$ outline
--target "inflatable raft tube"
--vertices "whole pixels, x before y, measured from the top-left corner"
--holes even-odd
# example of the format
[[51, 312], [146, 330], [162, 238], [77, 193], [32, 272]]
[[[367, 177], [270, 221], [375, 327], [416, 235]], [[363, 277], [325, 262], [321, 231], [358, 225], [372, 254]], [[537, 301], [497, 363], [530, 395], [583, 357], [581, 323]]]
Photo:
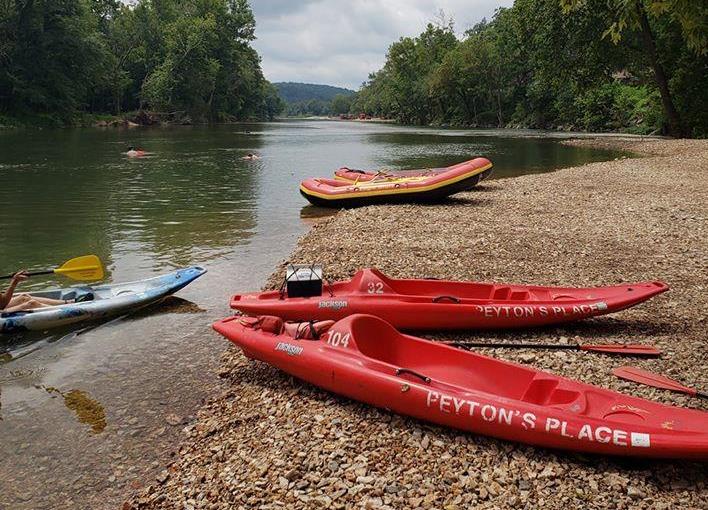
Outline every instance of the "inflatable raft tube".
[[[335, 171], [335, 179], [347, 182], [369, 182], [373, 180], [380, 181], [392, 179], [411, 177], [425, 177], [439, 174], [463, 165], [474, 163], [475, 160], [469, 160], [450, 167], [421, 169], [413, 170], [399, 170], [401, 171], [389, 170], [381, 171], [367, 170], [351, 169], [347, 167], [343, 167]], [[480, 181], [489, 177], [494, 169], [490, 168], [480, 174]], [[470, 186], [471, 189], [479, 183], [475, 183]]]
[[169, 295], [178, 291], [205, 273], [205, 269], [195, 266], [152, 278], [126, 283], [92, 286], [79, 286], [47, 291], [28, 293], [34, 296], [55, 299], [80, 301], [62, 305], [25, 311], [6, 313], [0, 312], [0, 333], [12, 333], [25, 330], [40, 331], [87, 321], [96, 320], [133, 311], [156, 302]]
[[313, 178], [303, 181], [300, 186], [300, 193], [314, 205], [325, 207], [354, 207], [386, 203], [433, 202], [439, 201], [452, 194], [469, 189], [478, 183], [482, 174], [492, 168], [492, 163], [484, 158], [478, 158], [433, 175], [391, 178], [381, 181], [373, 180], [369, 182], [358, 183], [324, 178]]
[[549, 448], [596, 454], [627, 456], [708, 460], [708, 413], [700, 411], [669, 406], [561, 377], [528, 366], [508, 362], [399, 333], [388, 323], [372, 315], [354, 315], [335, 323], [285, 324], [277, 317], [230, 317], [214, 324], [213, 328], [243, 350], [245, 356], [265, 362], [285, 372], [331, 392], [406, 416], [478, 434]]

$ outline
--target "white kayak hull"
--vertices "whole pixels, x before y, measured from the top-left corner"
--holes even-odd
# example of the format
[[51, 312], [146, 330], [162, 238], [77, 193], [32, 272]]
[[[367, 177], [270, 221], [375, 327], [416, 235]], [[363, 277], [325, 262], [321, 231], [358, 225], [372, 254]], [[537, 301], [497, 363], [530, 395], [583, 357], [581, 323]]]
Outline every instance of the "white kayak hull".
[[86, 301], [20, 312], [0, 313], [0, 333], [14, 333], [20, 331], [42, 331], [86, 321], [92, 321], [133, 311], [156, 302], [178, 291], [205, 273], [205, 269], [195, 266], [160, 276], [133, 282], [92, 286], [78, 286], [54, 290], [29, 293], [34, 296], [58, 299], [71, 300], [92, 294], [94, 299]]

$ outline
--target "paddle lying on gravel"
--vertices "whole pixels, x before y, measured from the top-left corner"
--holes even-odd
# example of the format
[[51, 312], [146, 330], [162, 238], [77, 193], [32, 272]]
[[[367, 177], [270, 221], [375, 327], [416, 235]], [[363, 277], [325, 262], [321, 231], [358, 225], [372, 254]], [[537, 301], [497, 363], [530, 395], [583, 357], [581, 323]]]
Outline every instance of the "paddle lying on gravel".
[[652, 346], [637, 344], [622, 344], [618, 343], [604, 344], [545, 344], [523, 343], [506, 343], [500, 342], [496, 343], [474, 342], [456, 342], [442, 342], [451, 345], [465, 347], [509, 348], [526, 349], [554, 349], [579, 350], [612, 354], [639, 356], [660, 356], [662, 351]]
[[[28, 276], [35, 276], [53, 274], [60, 274], [78, 281], [94, 281], [103, 279], [104, 275], [103, 268], [100, 259], [95, 255], [86, 255], [71, 259], [58, 268], [49, 269], [25, 273]], [[0, 279], [11, 279], [15, 274], [0, 276]]]
[[613, 374], [618, 377], [642, 384], [654, 387], [682, 393], [703, 398], [708, 398], [708, 393], [697, 390], [697, 389], [685, 386], [674, 380], [667, 377], [634, 367], [625, 366], [613, 369]]

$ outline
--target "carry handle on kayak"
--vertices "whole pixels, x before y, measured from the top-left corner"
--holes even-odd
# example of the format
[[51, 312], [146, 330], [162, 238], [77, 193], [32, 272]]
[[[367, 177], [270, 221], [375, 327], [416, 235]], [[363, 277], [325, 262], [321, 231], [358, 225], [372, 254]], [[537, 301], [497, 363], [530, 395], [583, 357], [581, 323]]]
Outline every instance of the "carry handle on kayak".
[[445, 301], [449, 301], [458, 304], [460, 303], [460, 299], [454, 296], [448, 295], [441, 295], [441, 296], [434, 297], [432, 301], [433, 303], [437, 303]]
[[408, 374], [419, 378], [425, 382], [430, 384], [431, 380], [430, 377], [426, 376], [415, 371], [410, 369], [404, 368], [398, 368], [396, 371], [396, 375], [399, 376], [404, 374]]

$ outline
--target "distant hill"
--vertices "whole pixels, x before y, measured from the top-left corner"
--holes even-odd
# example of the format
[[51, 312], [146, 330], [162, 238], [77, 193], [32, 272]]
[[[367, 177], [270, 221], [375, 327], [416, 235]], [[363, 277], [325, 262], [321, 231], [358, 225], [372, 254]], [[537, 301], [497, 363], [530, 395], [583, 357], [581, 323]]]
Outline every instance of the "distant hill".
[[318, 100], [327, 102], [332, 100], [337, 94], [352, 95], [355, 91], [349, 89], [327, 85], [290, 82], [279, 82], [274, 84], [281, 98], [288, 103], [295, 103], [303, 101]]

